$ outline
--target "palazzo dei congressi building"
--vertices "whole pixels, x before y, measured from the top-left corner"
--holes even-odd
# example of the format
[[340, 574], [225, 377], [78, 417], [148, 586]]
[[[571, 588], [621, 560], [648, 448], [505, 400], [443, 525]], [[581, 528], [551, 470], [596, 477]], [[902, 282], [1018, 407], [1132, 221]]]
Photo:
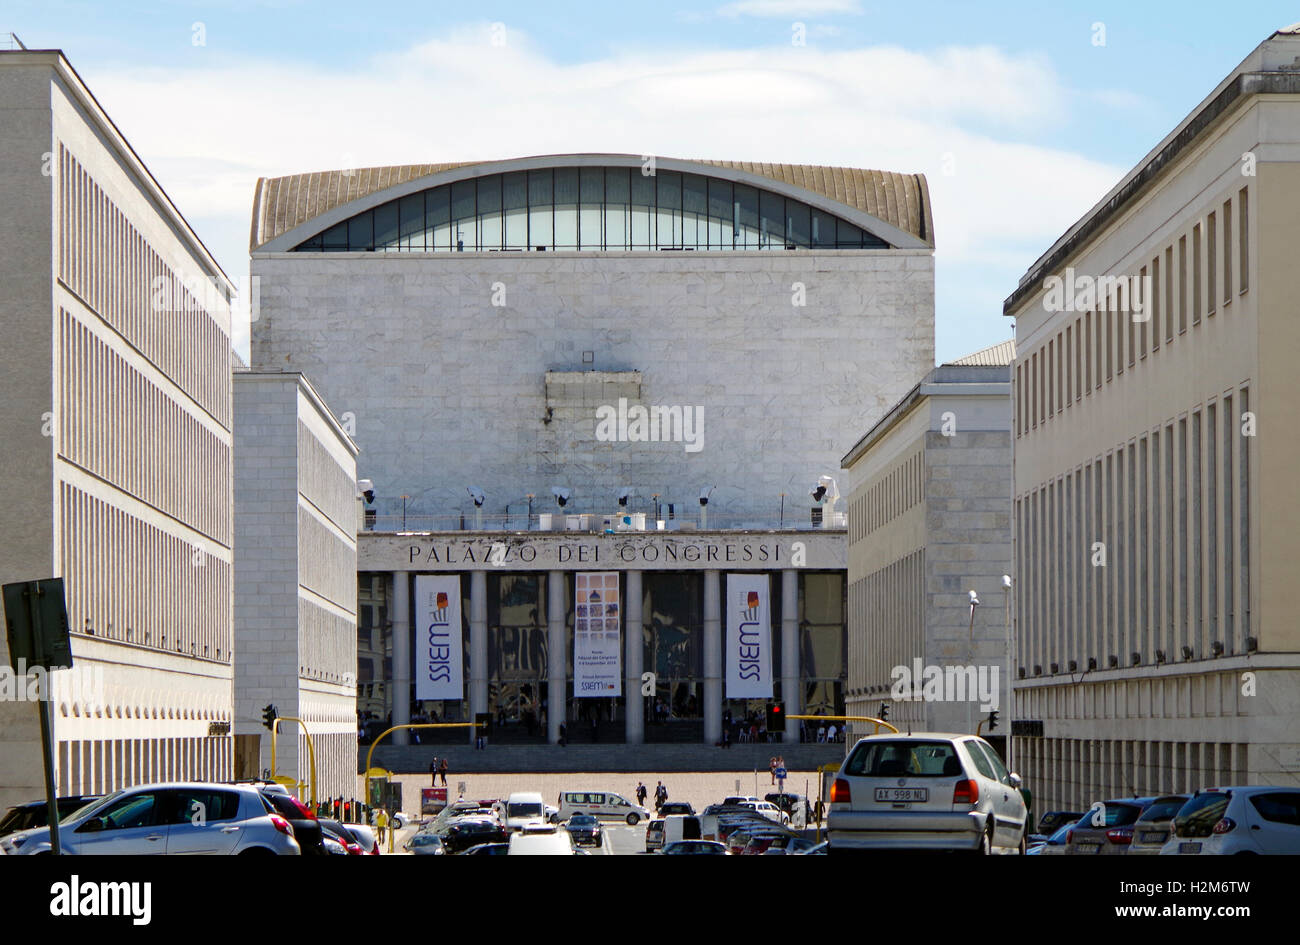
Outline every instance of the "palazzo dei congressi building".
[[304, 372], [358, 443], [358, 475], [374, 482], [369, 527], [359, 538], [358, 711], [373, 720], [464, 719], [489, 710], [498, 724], [493, 740], [559, 738], [561, 723], [586, 733], [597, 720], [602, 742], [679, 737], [717, 742], [725, 718], [775, 698], [795, 709], [843, 712], [846, 543], [842, 510], [809, 495], [822, 476], [835, 476], [852, 441], [934, 365], [933, 225], [924, 177], [855, 169], [584, 154], [313, 173], [259, 181], [252, 218], [252, 274], [259, 300], [252, 327], [252, 368]]

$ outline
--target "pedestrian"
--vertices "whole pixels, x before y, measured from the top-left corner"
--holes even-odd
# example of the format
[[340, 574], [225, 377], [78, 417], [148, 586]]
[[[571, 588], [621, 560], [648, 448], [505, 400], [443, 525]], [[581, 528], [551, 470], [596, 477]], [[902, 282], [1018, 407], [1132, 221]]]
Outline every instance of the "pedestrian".
[[376, 824], [379, 844], [382, 844], [385, 839], [386, 829], [388, 825], [388, 817], [385, 809], [381, 808], [377, 811]]
[[827, 732], [827, 741], [832, 743], [837, 741], [837, 726], [832, 722], [828, 727]]
[[439, 764], [438, 773], [441, 777], [444, 788], [447, 784], [448, 765], [447, 759], [443, 758]]
[[824, 722], [820, 723], [819, 724], [817, 732], [817, 743], [825, 743], [826, 741], [827, 730]]
[[639, 806], [644, 807], [646, 797], [648, 792], [643, 782], [639, 782], [635, 792]]
[[438, 769], [438, 759], [435, 755], [430, 762], [429, 771], [431, 778], [431, 787], [436, 785], [436, 781]]
[[559, 726], [559, 743], [561, 747], [567, 746], [567, 727], [565, 723], [561, 722]]
[[655, 793], [656, 812], [666, 803], [668, 796], [668, 792], [662, 781], [658, 781]]
[[769, 763], [769, 767], [771, 778], [771, 784], [775, 785], [776, 781], [776, 774], [775, 774], [778, 764], [776, 756], [771, 756]]
[[728, 750], [731, 746], [731, 736], [729, 728], [724, 728], [722, 739], [722, 747]]

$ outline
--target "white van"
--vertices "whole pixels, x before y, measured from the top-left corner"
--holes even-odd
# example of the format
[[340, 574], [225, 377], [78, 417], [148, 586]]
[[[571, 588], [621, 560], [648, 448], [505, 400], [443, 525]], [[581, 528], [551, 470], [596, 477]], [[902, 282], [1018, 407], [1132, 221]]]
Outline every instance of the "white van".
[[669, 843], [684, 840], [697, 840], [702, 839], [702, 818], [697, 815], [668, 815], [663, 818], [663, 825], [662, 844], [665, 845]]
[[533, 825], [511, 835], [507, 855], [574, 855], [574, 847], [568, 830], [547, 825], [542, 827]]
[[582, 813], [589, 814], [603, 820], [622, 820], [633, 826], [642, 820], [650, 820], [652, 815], [648, 810], [615, 793], [604, 791], [589, 790], [562, 792], [557, 801], [559, 810], [551, 819], [556, 823], [567, 821], [573, 814]]
[[529, 825], [544, 825], [546, 821], [544, 802], [539, 792], [516, 792], [508, 797], [501, 812], [502, 821], [510, 832], [520, 831]]

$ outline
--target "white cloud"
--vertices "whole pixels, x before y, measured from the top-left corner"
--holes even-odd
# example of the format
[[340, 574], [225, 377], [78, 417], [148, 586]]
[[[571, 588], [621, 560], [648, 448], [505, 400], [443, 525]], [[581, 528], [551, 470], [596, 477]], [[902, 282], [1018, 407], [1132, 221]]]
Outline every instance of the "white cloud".
[[1004, 279], [1008, 293], [1025, 267], [1117, 179], [1122, 170], [1033, 140], [1068, 141], [1082, 125], [1048, 62], [984, 47], [955, 47], [922, 53], [888, 46], [832, 52], [793, 47], [727, 51], [625, 50], [600, 60], [562, 65], [533, 48], [524, 34], [512, 30], [505, 46], [492, 46], [485, 26], [426, 41], [353, 70], [302, 67], [255, 59], [184, 71], [129, 67], [83, 72], [91, 88], [232, 277], [246, 276], [249, 220], [256, 178], [353, 166], [489, 159], [536, 154], [591, 151], [852, 166], [925, 173], [929, 179], [941, 261], [976, 260], [1024, 246], [1034, 247]]
[[726, 17], [737, 17], [742, 16], [765, 17], [807, 16], [845, 14], [858, 14], [862, 12], [859, 0], [738, 0], [719, 8], [718, 15]]

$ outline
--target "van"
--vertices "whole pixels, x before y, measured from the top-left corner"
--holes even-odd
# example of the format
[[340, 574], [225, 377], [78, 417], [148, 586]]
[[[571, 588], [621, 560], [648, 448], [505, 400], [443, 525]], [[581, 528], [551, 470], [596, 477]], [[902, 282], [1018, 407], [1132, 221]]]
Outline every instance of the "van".
[[512, 832], [519, 831], [530, 825], [545, 825], [544, 802], [539, 792], [518, 792], [509, 795], [501, 812], [502, 819], [507, 829]]
[[574, 847], [568, 831], [550, 826], [541, 827], [533, 825], [510, 835], [508, 855], [574, 855]]
[[573, 814], [582, 813], [589, 814], [603, 820], [623, 820], [629, 825], [635, 826], [639, 821], [652, 819], [648, 810], [615, 793], [604, 791], [589, 790], [561, 792], [557, 802], [559, 810], [551, 819], [557, 823], [568, 820]]
[[694, 815], [665, 815], [663, 819], [663, 825], [662, 844], [685, 840], [697, 840], [702, 839], [702, 826], [701, 817]]

